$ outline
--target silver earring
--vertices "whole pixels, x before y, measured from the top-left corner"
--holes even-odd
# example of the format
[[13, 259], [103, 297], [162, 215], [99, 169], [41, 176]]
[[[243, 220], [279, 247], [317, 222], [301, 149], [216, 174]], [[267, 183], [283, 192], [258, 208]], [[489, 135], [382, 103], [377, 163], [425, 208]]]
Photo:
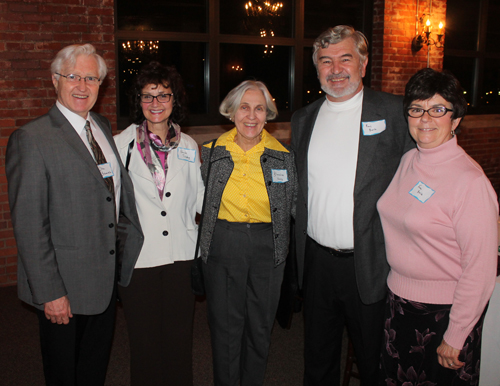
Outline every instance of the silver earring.
[[455, 135], [455, 131], [453, 130], [451, 130], [451, 134], [453, 138]]

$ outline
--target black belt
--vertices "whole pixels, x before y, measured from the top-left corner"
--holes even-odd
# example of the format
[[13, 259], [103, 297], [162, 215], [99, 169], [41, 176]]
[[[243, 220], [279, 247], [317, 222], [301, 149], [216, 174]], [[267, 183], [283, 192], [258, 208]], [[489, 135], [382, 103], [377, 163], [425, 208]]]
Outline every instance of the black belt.
[[339, 250], [332, 248], [327, 247], [322, 245], [318, 243], [313, 239], [309, 237], [316, 244], [322, 249], [326, 251], [330, 254], [336, 257], [350, 257], [354, 256], [354, 249], [341, 249]]

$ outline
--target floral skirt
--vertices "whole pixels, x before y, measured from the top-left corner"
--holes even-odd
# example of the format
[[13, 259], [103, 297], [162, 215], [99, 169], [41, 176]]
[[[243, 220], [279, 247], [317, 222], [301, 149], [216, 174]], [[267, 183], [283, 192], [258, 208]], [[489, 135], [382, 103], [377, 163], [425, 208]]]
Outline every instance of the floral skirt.
[[478, 385], [479, 379], [481, 340], [482, 327], [485, 311], [467, 338], [458, 359], [466, 364], [458, 370], [446, 369], [439, 364], [436, 351], [442, 341], [449, 322], [449, 316], [451, 305], [442, 305], [419, 303], [402, 298], [389, 291], [385, 314], [385, 337], [381, 357], [381, 372], [379, 384], [385, 386], [394, 386], [398, 385], [411, 386], [433, 386]]

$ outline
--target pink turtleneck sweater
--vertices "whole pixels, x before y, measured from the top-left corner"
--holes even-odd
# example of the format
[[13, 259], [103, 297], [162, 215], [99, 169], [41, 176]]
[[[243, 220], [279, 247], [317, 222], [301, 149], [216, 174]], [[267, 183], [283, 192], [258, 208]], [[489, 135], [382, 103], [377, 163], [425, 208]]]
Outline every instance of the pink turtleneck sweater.
[[456, 137], [433, 149], [416, 149], [408, 151], [403, 157], [399, 167], [390, 185], [378, 202], [378, 207], [384, 231], [388, 263], [392, 267], [387, 280], [390, 290], [402, 298], [429, 304], [452, 304], [449, 324], [444, 336], [445, 341], [454, 348], [461, 349], [468, 335], [481, 315], [492, 293], [495, 283], [497, 260], [497, 228], [498, 206], [496, 194], [481, 168], [457, 143]]

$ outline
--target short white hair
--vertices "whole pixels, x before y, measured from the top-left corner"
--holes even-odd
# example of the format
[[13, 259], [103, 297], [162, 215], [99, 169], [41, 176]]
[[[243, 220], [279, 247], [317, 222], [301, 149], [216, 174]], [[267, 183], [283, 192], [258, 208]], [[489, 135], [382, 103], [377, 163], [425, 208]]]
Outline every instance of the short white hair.
[[246, 91], [253, 90], [261, 91], [265, 97], [266, 103], [266, 120], [273, 120], [279, 114], [275, 103], [265, 84], [261, 81], [247, 80], [241, 83], [230, 91], [220, 105], [219, 112], [225, 117], [232, 120], [233, 119], [240, 104], [242, 98]]
[[79, 55], [83, 55], [90, 56], [94, 57], [98, 65], [98, 70], [99, 76], [101, 83], [107, 75], [107, 68], [106, 64], [104, 60], [101, 56], [96, 53], [96, 50], [93, 45], [89, 44], [85, 44], [81, 45], [77, 44], [75, 45], [71, 45], [64, 48], [58, 52], [51, 64], [51, 72], [58, 80], [59, 76], [55, 73], [60, 73], [65, 65], [72, 66], [76, 65], [76, 60]]

